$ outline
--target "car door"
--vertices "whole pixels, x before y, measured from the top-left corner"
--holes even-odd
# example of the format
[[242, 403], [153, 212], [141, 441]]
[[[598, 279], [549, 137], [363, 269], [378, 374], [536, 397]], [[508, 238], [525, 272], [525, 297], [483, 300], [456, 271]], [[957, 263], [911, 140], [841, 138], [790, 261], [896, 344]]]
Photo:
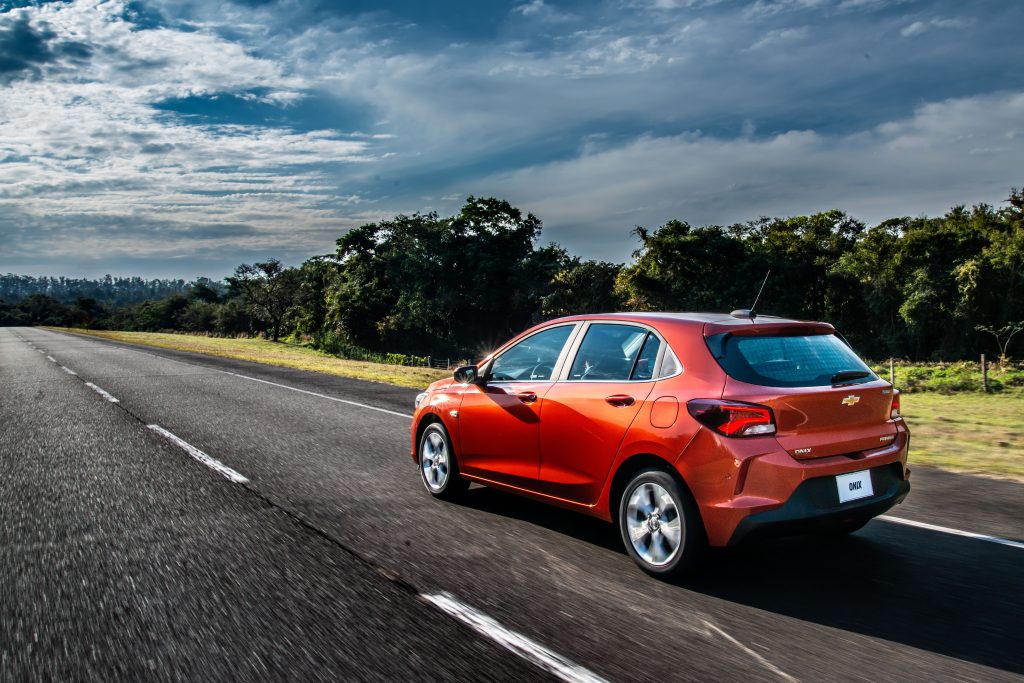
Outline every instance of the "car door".
[[653, 375], [662, 347], [660, 337], [644, 327], [629, 323], [589, 323], [581, 332], [582, 338], [568, 368], [546, 394], [540, 429], [540, 487], [545, 493], [578, 503], [589, 504], [596, 502], [622, 440], [654, 385]]
[[568, 343], [578, 327], [576, 322], [545, 328], [532, 334], [499, 353], [485, 370], [488, 379], [484, 384], [467, 387], [459, 409], [459, 433], [462, 468], [465, 474], [522, 487], [535, 488], [539, 471], [539, 424], [545, 398], [562, 363]]

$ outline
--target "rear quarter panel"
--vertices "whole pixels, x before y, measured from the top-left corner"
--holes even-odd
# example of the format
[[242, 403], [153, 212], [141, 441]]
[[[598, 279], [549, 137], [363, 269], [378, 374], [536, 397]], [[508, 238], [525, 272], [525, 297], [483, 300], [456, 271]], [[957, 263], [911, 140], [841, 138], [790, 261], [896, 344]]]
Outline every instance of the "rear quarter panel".
[[[705, 454], [691, 462], [681, 456], [691, 451], [690, 445], [702, 428], [687, 412], [686, 402], [693, 398], [717, 398], [721, 396], [725, 382], [725, 374], [710, 355], [698, 325], [672, 325], [666, 324], [655, 326], [678, 358], [683, 369], [680, 374], [657, 381], [647, 399], [625, 435], [606, 481], [594, 513], [607, 520], [613, 520], [617, 513], [618, 501], [611, 500], [613, 482], [616, 474], [625, 463], [635, 456], [650, 455], [663, 460], [666, 466], [674, 466], [693, 489], [690, 477], [716, 480], [724, 475], [709, 471], [716, 468], [714, 454]], [[671, 416], [671, 410], [666, 405], [677, 404], [674, 420], [669, 421], [666, 416]]]

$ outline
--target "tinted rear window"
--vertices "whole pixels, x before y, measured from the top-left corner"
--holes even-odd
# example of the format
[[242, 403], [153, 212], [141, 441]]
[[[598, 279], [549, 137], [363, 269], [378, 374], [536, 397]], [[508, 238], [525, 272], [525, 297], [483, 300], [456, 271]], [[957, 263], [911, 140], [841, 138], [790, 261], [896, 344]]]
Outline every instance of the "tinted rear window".
[[730, 377], [749, 384], [776, 387], [796, 387], [831, 386], [838, 373], [866, 372], [865, 376], [857, 378], [843, 378], [839, 383], [846, 384], [872, 381], [878, 378], [840, 338], [831, 334], [798, 336], [738, 336], [725, 333], [707, 339], [709, 347], [721, 366]]

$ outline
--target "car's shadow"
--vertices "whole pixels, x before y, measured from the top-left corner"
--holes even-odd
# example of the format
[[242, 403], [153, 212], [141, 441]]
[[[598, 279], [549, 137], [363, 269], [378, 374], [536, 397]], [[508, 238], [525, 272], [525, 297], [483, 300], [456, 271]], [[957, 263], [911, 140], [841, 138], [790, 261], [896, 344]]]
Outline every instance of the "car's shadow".
[[[727, 549], [711, 549], [701, 571], [665, 589], [696, 592], [786, 616], [918, 648], [1024, 675], [1024, 550], [876, 520], [860, 531], [844, 538], [808, 536], [766, 540]], [[473, 487], [462, 504], [470, 508], [518, 520], [589, 543], [600, 551], [626, 556], [617, 530], [606, 522], [492, 489]]]

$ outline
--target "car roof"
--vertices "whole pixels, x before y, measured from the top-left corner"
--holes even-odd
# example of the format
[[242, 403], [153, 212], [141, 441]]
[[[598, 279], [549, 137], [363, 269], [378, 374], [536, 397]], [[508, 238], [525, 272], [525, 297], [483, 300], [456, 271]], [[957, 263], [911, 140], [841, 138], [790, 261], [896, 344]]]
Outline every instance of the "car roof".
[[[644, 323], [655, 324], [661, 322], [669, 322], [702, 326], [708, 323], [717, 323], [721, 325], [751, 325], [751, 319], [744, 317], [734, 317], [727, 313], [699, 312], [619, 312], [568, 316], [557, 320], [562, 321], [595, 320], [634, 321]], [[792, 319], [758, 314], [752, 323], [793, 323], [808, 322]]]

